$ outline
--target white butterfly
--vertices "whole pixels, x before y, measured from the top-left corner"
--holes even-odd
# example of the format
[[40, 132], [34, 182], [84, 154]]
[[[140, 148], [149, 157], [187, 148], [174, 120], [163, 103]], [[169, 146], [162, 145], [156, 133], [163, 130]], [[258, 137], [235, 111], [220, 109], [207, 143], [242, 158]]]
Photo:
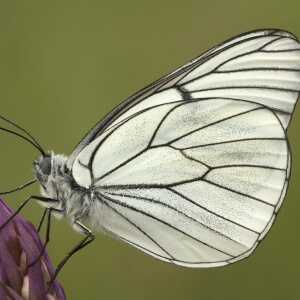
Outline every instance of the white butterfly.
[[103, 231], [163, 261], [187, 267], [215, 267], [230, 264], [250, 255], [269, 230], [274, 221], [286, 194], [290, 171], [291, 156], [286, 133], [300, 90], [300, 45], [293, 34], [280, 30], [266, 29], [243, 34], [218, 45], [180, 68], [150, 85], [119, 105], [91, 129], [78, 145], [69, 157], [51, 153], [37, 158], [34, 164], [34, 172], [41, 185], [42, 194], [48, 199], [45, 205], [55, 208], [56, 215], [67, 218], [74, 229], [84, 232], [87, 236], [73, 252], [77, 251], [94, 238], [90, 231], [79, 222], [89, 217], [93, 228]]

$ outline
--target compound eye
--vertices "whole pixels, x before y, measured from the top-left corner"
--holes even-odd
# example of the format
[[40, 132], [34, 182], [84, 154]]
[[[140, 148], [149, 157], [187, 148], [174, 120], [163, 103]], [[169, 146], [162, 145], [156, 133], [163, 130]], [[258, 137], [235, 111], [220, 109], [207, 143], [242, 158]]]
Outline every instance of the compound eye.
[[44, 157], [40, 164], [40, 166], [42, 173], [46, 175], [50, 175], [51, 171], [51, 157], [47, 157], [49, 156], [45, 157]]

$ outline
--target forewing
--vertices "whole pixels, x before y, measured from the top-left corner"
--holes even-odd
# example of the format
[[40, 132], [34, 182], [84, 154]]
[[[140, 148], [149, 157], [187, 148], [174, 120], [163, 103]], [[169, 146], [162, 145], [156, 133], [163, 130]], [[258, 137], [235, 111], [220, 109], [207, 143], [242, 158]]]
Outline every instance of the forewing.
[[291, 34], [282, 31], [264, 30], [240, 36], [216, 47], [127, 100], [96, 125], [74, 151], [68, 163], [77, 184], [91, 189], [100, 201], [93, 201], [90, 215], [93, 225], [160, 259], [183, 266], [196, 267], [220, 266], [242, 259], [250, 254], [270, 228], [281, 205], [287, 189], [290, 166], [290, 153], [285, 132], [296, 102], [300, 86], [299, 72], [300, 66], [299, 44]]
[[276, 112], [285, 128], [288, 126], [299, 91], [300, 47], [296, 37], [287, 32], [274, 29], [265, 29], [249, 32], [228, 40], [213, 48], [174, 71], [153, 83], [123, 102], [96, 124], [77, 146], [69, 157], [67, 167], [71, 169], [78, 154], [91, 142], [105, 131], [118, 124], [140, 111], [156, 105], [182, 100], [200, 99], [210, 97], [221, 97], [238, 99], [261, 103]]

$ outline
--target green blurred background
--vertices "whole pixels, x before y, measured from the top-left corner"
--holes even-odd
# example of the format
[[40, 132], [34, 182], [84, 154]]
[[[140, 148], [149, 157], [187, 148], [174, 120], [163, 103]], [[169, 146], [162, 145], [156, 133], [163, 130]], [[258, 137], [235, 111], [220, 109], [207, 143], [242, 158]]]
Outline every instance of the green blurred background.
[[[282, 28], [300, 36], [299, 14], [300, 0], [260, 1], [48, 1], [0, 1], [0, 7], [0, 113], [28, 129], [38, 140], [44, 148], [68, 155], [83, 136], [94, 124], [119, 103], [146, 85], [175, 69], [216, 44], [237, 34], [258, 28], [269, 27]], [[300, 110], [298, 105], [288, 133], [293, 154], [293, 167], [288, 195], [278, 218], [269, 234], [250, 258], [230, 266], [213, 269], [188, 269], [174, 266], [161, 262], [109, 237], [96, 233], [96, 240], [89, 246], [74, 256], [63, 269], [58, 278], [62, 284], [69, 299], [263, 299], [300, 299], [299, 213], [300, 142], [299, 138]], [[32, 179], [31, 163], [38, 153], [30, 144], [0, 131], [0, 190], [7, 190]], [[52, 220], [51, 243], [47, 249], [55, 266], [81, 237], [64, 221]], [[39, 193], [36, 185], [25, 190], [3, 198], [11, 205], [16, 208], [27, 195]], [[34, 203], [29, 203], [21, 215], [37, 224], [43, 209]]]

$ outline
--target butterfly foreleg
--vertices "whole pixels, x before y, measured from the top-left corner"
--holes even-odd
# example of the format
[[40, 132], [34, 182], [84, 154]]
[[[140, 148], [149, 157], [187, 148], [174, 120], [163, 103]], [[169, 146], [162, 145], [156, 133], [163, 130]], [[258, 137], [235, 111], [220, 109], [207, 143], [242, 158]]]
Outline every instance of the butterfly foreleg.
[[[30, 199], [34, 199], [42, 202], [49, 203], [57, 203], [60, 201], [56, 199], [55, 199], [38, 196], [37, 196], [32, 195], [28, 196], [18, 208], [5, 222], [0, 225], [0, 229], [1, 229], [15, 217], [29, 201]], [[39, 227], [38, 229], [40, 229], [41, 221]], [[42, 217], [41, 222], [43, 218], [44, 217]], [[45, 212], [44, 213], [45, 215]]]

